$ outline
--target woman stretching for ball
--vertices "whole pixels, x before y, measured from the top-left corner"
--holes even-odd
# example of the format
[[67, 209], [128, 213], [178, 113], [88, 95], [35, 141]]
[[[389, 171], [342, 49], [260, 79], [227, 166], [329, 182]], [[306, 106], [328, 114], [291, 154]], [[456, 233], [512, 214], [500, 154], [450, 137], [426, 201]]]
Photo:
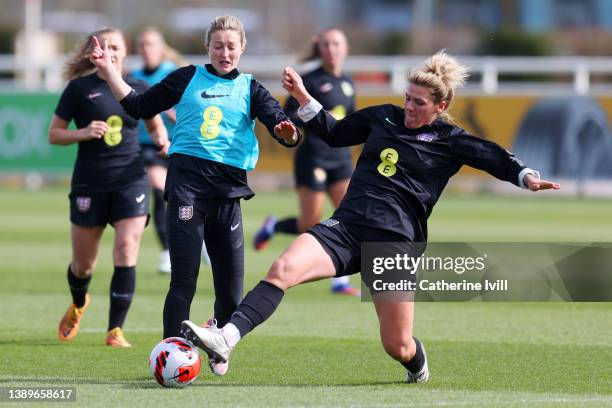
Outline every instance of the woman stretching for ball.
[[[113, 28], [105, 28], [89, 35], [68, 64], [68, 75], [71, 80], [62, 94], [49, 128], [49, 140], [51, 144], [64, 145], [78, 143], [78, 151], [71, 183], [70, 204], [72, 259], [67, 272], [73, 302], [59, 324], [58, 335], [61, 341], [71, 341], [78, 333], [82, 316], [89, 304], [88, 286], [97, 260], [99, 244], [105, 227], [108, 223], [115, 228], [115, 240], [113, 250], [114, 273], [111, 281], [109, 322], [106, 344], [115, 347], [130, 347], [130, 343], [125, 339], [122, 329], [135, 289], [136, 266], [141, 238], [149, 212], [149, 189], [138, 140], [138, 120], [127, 114], [113, 96], [104, 76], [89, 60], [92, 49], [92, 38], [101, 38], [113, 51], [112, 66], [120, 73], [126, 53], [125, 39], [121, 31]], [[145, 122], [152, 140], [165, 156], [168, 146], [167, 132], [160, 117], [153, 115]], [[145, 83], [126, 77], [125, 81], [140, 91], [145, 91], [147, 87]], [[73, 119], [77, 130], [67, 129]]]
[[[494, 143], [473, 136], [450, 122], [446, 112], [453, 99], [455, 88], [465, 81], [467, 69], [444, 52], [439, 52], [410, 74], [403, 108], [389, 104], [370, 107], [353, 113], [338, 121], [308, 94], [299, 75], [289, 67], [283, 74], [283, 86], [300, 104], [299, 115], [309, 128], [317, 132], [330, 146], [339, 147], [365, 143], [345, 197], [331, 219], [318, 224], [300, 236], [274, 261], [265, 278], [248, 293], [228, 323], [220, 329], [199, 327], [188, 320], [182, 323], [184, 336], [223, 362], [227, 361], [231, 351], [242, 337], [269, 318], [276, 309], [288, 289], [302, 283], [321, 279], [354, 274], [360, 271], [361, 242], [425, 242], [427, 238], [427, 220], [447, 182], [464, 164], [486, 171], [497, 178], [534, 191], [559, 188], [559, 184], [539, 179], [537, 172], [526, 167], [511, 153]], [[430, 376], [423, 344], [413, 336], [414, 303], [410, 301], [393, 302], [383, 293], [372, 297], [379, 321], [381, 340], [385, 351], [407, 369], [407, 383], [426, 382]]]

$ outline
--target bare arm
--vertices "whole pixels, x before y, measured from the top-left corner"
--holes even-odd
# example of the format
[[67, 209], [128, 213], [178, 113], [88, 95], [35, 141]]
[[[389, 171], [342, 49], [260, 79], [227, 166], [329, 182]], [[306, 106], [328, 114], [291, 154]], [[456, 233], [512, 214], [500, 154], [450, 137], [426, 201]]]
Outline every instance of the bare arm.
[[74, 130], [68, 130], [69, 121], [63, 119], [56, 115], [54, 115], [51, 122], [48, 133], [48, 139], [50, 144], [59, 145], [67, 145], [93, 139], [100, 139], [108, 129], [108, 124], [103, 121], [93, 121], [85, 128]]
[[145, 121], [145, 125], [150, 136], [153, 142], [156, 146], [160, 148], [159, 154], [162, 156], [167, 156], [167, 152], [169, 147], [169, 142], [168, 137], [167, 130], [163, 123], [163, 121], [159, 115], [157, 115], [152, 118]]

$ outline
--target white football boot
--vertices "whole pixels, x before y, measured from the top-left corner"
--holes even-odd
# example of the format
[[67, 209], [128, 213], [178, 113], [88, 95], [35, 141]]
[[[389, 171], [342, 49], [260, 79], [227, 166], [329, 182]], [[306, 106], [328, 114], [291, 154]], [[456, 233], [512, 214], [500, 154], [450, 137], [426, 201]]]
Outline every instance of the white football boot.
[[231, 350], [226, 340], [218, 328], [203, 327], [199, 326], [188, 320], [186, 320], [181, 323], [181, 332], [183, 337], [202, 349], [209, 355], [209, 358], [213, 358], [216, 362], [220, 362], [224, 363], [228, 361]]
[[[208, 363], [210, 368], [213, 373], [218, 376], [223, 376], [228, 373], [229, 365], [229, 361], [223, 362], [218, 361], [214, 358], [208, 357]], [[221, 330], [217, 326], [217, 322], [215, 318], [210, 318], [206, 323], [202, 325], [202, 327], [212, 329]]]

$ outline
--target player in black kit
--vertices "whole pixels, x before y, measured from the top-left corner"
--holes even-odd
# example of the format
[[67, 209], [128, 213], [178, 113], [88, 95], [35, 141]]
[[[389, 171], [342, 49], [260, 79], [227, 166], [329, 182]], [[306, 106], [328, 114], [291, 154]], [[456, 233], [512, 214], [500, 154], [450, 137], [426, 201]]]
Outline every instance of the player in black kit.
[[[110, 306], [108, 330], [106, 344], [113, 347], [132, 347], [125, 338], [122, 329], [135, 289], [135, 271], [141, 237], [148, 218], [149, 200], [149, 190], [143, 161], [138, 141], [137, 120], [127, 114], [113, 96], [109, 87], [89, 59], [92, 49], [91, 42], [93, 37], [103, 38], [113, 51], [113, 64], [120, 73], [126, 53], [125, 41], [121, 31], [111, 28], [105, 28], [89, 35], [68, 63], [67, 70], [70, 81], [62, 94], [49, 128], [49, 140], [51, 144], [68, 145], [78, 142], [78, 151], [72, 178], [70, 196], [70, 213], [73, 256], [67, 272], [73, 302], [62, 319], [58, 328], [58, 336], [61, 341], [71, 341], [78, 333], [82, 316], [89, 304], [88, 286], [97, 260], [99, 243], [106, 224], [112, 225], [116, 231], [113, 252], [114, 271], [110, 288]], [[156, 116], [145, 122], [154, 142], [164, 156], [168, 148], [167, 132], [160, 117]], [[148, 86], [127, 76], [126, 81], [141, 91], [145, 91]], [[67, 127], [73, 120], [78, 130], [71, 130]]]
[[[336, 209], [346, 192], [353, 169], [350, 148], [346, 147], [335, 148], [328, 146], [318, 134], [306, 127], [304, 140], [295, 152], [294, 175], [299, 198], [300, 214], [298, 218], [292, 217], [279, 220], [274, 216], [269, 216], [254, 237], [254, 246], [257, 251], [263, 249], [275, 233], [300, 234], [321, 221], [326, 191]], [[352, 78], [341, 71], [348, 52], [348, 43], [344, 32], [336, 28], [330, 28], [320, 32], [314, 39], [311, 54], [303, 60], [307, 61], [317, 59], [321, 59], [321, 66], [305, 75], [303, 80], [306, 90], [330, 112], [338, 121], [355, 110], [355, 98]], [[350, 285], [349, 276], [332, 278], [332, 293], [359, 296], [360, 291]], [[304, 125], [297, 113], [300, 104], [291, 96], [286, 102], [284, 110], [299, 127]]]
[[[300, 104], [299, 116], [331, 146], [364, 145], [345, 198], [333, 216], [298, 237], [272, 265], [266, 277], [248, 293], [226, 326], [219, 330], [201, 328], [188, 321], [182, 323], [186, 337], [221, 360], [227, 360], [232, 349], [242, 337], [271, 316], [283, 297], [286, 290], [301, 283], [360, 272], [361, 242], [425, 242], [427, 238], [427, 219], [448, 181], [464, 164], [486, 171], [497, 178], [534, 191], [559, 188], [559, 184], [539, 179], [537, 172], [526, 167], [511, 153], [494, 143], [473, 136], [450, 122], [446, 112], [453, 99], [455, 88], [464, 82], [467, 70], [443, 51], [426, 60], [423, 66], [411, 72], [403, 109], [393, 105], [381, 105], [360, 110], [337, 122], [306, 90], [298, 74], [291, 68], [286, 68], [282, 84]], [[393, 302], [386, 296], [373, 295], [373, 302], [379, 319], [381, 339], [385, 351], [407, 369], [407, 383], [422, 383], [428, 380], [429, 372], [423, 344], [412, 336], [414, 305], [411, 301]]]

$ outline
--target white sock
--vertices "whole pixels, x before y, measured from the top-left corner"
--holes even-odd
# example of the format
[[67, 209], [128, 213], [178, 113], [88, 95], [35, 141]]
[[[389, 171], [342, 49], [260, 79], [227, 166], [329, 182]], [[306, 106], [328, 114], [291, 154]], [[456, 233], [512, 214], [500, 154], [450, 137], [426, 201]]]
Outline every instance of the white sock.
[[241, 337], [238, 329], [233, 323], [228, 323], [220, 330], [227, 343], [230, 348], [234, 348], [236, 344], [240, 341]]
[[332, 279], [332, 287], [345, 286], [349, 284], [350, 283], [350, 279], [349, 276], [343, 276], [341, 277], [337, 277]]

